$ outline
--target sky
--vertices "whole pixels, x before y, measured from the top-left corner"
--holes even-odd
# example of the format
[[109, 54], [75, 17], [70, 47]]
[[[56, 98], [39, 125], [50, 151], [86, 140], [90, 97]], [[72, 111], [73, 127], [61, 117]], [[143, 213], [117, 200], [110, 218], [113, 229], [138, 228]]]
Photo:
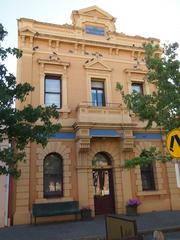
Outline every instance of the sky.
[[[169, 41], [170, 43], [177, 42], [180, 44], [180, 0], [0, 0], [0, 9], [1, 7], [0, 21], [8, 32], [8, 36], [4, 39], [4, 46], [17, 47], [17, 19], [24, 17], [34, 19], [38, 21], [60, 24], [66, 23], [71, 24], [70, 14], [73, 10], [77, 10], [91, 6], [96, 5], [112, 15], [112, 16], [116, 18], [116, 29], [118, 32], [122, 32], [128, 35], [139, 35], [145, 37], [152, 37], [160, 39], [162, 44]], [[16, 74], [16, 59], [12, 57], [7, 60], [6, 65], [10, 72]], [[180, 51], [177, 52], [180, 56]]]

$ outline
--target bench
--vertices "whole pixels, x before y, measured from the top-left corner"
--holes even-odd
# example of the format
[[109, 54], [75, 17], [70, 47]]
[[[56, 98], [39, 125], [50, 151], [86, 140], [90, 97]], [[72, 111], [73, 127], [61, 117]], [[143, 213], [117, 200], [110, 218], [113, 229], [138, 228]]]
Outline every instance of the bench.
[[75, 214], [76, 215], [80, 213], [79, 206], [79, 202], [77, 201], [69, 201], [65, 202], [61, 202], [45, 203], [34, 203], [32, 206], [32, 217], [34, 217], [34, 222], [36, 225], [36, 218], [39, 217], [55, 216], [66, 215], [71, 215]]

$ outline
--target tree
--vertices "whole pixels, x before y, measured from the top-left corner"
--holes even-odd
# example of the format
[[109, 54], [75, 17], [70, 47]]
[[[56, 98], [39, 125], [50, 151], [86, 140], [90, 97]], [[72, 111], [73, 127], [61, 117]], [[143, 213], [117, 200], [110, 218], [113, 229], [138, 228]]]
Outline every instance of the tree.
[[[56, 110], [56, 106], [46, 107], [38, 106], [34, 108], [29, 104], [27, 105], [25, 104], [26, 98], [34, 89], [31, 85], [27, 83], [21, 84], [16, 84], [16, 79], [14, 75], [8, 72], [7, 68], [5, 66], [4, 61], [10, 53], [18, 58], [22, 56], [22, 51], [16, 48], [3, 48], [1, 44], [7, 34], [7, 33], [1, 23], [0, 26], [0, 143], [2, 143], [7, 137], [10, 144], [6, 149], [0, 149], [0, 159], [1, 163], [0, 168], [0, 174], [9, 174], [15, 177], [20, 177], [20, 172], [17, 165], [19, 161], [25, 161], [26, 157], [25, 152], [25, 148], [29, 142], [35, 142], [44, 146], [47, 144], [49, 135], [57, 132], [60, 128], [60, 124], [57, 123], [53, 124], [52, 121], [54, 119], [59, 120], [59, 114]], [[13, 106], [15, 101], [20, 101], [25, 106], [20, 110]]]
[[[153, 123], [167, 131], [180, 127], [180, 61], [178, 60], [176, 51], [178, 47], [178, 43], [172, 43], [174, 44], [164, 45], [164, 52], [161, 57], [156, 52], [160, 46], [149, 44], [145, 45], [145, 60], [148, 71], [146, 77], [147, 81], [154, 85], [156, 90], [150, 94], [143, 95], [139, 93], [135, 92], [123, 96], [124, 101], [128, 108], [138, 115], [141, 121], [147, 121], [147, 128], [151, 128]], [[121, 86], [118, 83], [118, 89], [122, 90]]]
[[[176, 52], [178, 47], [178, 43], [168, 44], [170, 45], [164, 45], [164, 50], [161, 56], [157, 54], [157, 50], [159, 50], [159, 46], [155, 45], [148, 43], [150, 44], [144, 45], [145, 53], [145, 58], [146, 66], [148, 71], [145, 77], [147, 81], [155, 86], [155, 91], [150, 94], [143, 95], [134, 91], [130, 94], [125, 95], [122, 90], [122, 86], [118, 83], [117, 88], [121, 91], [124, 101], [128, 108], [134, 112], [138, 116], [141, 121], [146, 121], [147, 123], [146, 128], [151, 128], [154, 123], [166, 132], [167, 132], [175, 128], [180, 128], [180, 62]], [[143, 166], [149, 165], [158, 160], [162, 162], [166, 162], [171, 160], [171, 157], [167, 155], [164, 155], [153, 147], [149, 149], [143, 149], [140, 156], [134, 158], [126, 161], [124, 167], [127, 168], [132, 168], [138, 165]]]

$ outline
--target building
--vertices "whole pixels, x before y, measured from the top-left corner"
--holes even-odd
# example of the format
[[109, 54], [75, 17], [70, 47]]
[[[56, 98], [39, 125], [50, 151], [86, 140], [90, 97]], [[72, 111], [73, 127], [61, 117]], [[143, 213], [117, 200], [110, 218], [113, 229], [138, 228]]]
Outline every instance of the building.
[[[34, 92], [26, 100], [34, 106], [56, 104], [61, 118], [60, 121], [62, 125], [61, 131], [50, 137], [48, 144], [44, 149], [32, 142], [26, 150], [28, 162], [19, 164], [22, 173], [21, 178], [16, 183], [15, 203], [13, 211], [14, 215], [14, 224], [29, 223], [32, 203], [55, 202], [61, 201], [78, 200], [81, 207], [89, 205], [94, 215], [108, 213], [125, 213], [125, 204], [128, 199], [138, 197], [142, 203], [139, 208], [139, 212], [145, 212], [157, 210], [171, 210], [180, 209], [180, 191], [177, 185], [174, 164], [169, 163], [165, 165], [158, 163], [151, 167], [125, 171], [122, 167], [124, 161], [140, 154], [143, 149], [154, 145], [161, 151], [165, 151], [164, 142], [165, 136], [155, 127], [148, 131], [144, 129], [145, 123], [140, 122], [134, 114], [128, 111], [122, 100], [120, 93], [116, 89], [116, 83], [119, 82], [123, 85], [125, 93], [131, 92], [132, 89], [146, 93], [153, 91], [153, 87], [144, 78], [146, 71], [144, 63], [144, 54], [143, 43], [151, 41], [159, 44], [159, 39], [130, 36], [116, 32], [115, 23], [115, 18], [108, 13], [96, 6], [71, 12], [72, 25], [65, 24], [61, 25], [40, 22], [30, 19], [22, 18], [18, 20], [18, 34], [19, 46], [23, 51], [23, 57], [18, 61], [17, 78], [19, 82], [27, 82], [36, 87]], [[50, 221], [73, 218], [71, 216], [41, 219], [41, 221]]]
[[[10, 211], [9, 200], [10, 196], [9, 193], [10, 181], [9, 176], [4, 175], [0, 175], [0, 207], [0, 228], [5, 226], [9, 226], [10, 222], [9, 221], [9, 209]], [[0, 149], [2, 150], [8, 146], [8, 142], [6, 138], [4, 141], [0, 143]], [[0, 166], [3, 166], [4, 164], [4, 163], [0, 161]]]

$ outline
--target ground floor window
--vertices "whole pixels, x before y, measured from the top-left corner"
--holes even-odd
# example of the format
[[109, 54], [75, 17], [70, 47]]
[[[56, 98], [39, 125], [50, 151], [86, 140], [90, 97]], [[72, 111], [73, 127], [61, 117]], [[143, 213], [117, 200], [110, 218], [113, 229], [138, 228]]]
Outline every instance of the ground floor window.
[[47, 198], [54, 197], [58, 197], [63, 196], [63, 171], [62, 158], [59, 154], [55, 153], [51, 153], [46, 156], [44, 160], [44, 197]]
[[145, 166], [141, 167], [141, 174], [142, 186], [142, 190], [144, 191], [148, 191], [155, 190], [155, 186], [154, 171], [153, 165], [147, 165], [149, 166]]

